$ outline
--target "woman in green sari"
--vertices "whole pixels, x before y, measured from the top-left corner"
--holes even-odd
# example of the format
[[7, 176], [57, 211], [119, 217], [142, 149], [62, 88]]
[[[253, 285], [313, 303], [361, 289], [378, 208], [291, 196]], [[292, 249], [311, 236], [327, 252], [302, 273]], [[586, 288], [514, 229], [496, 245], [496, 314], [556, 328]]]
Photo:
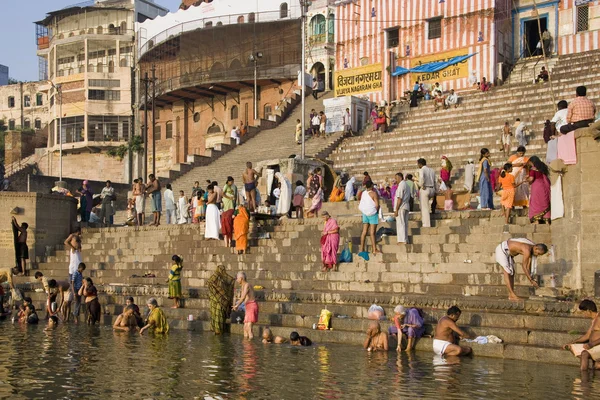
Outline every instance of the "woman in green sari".
[[211, 318], [211, 329], [215, 334], [219, 334], [223, 333], [225, 326], [225, 321], [231, 309], [233, 302], [234, 289], [235, 279], [229, 275], [227, 273], [223, 265], [219, 265], [207, 283], [209, 291], [209, 295]]
[[168, 333], [169, 329], [169, 325], [167, 321], [166, 317], [163, 311], [158, 307], [157, 300], [154, 298], [150, 298], [147, 304], [150, 310], [150, 313], [147, 319], [146, 324], [140, 331], [141, 335], [145, 330], [150, 329], [156, 334], [164, 334]]

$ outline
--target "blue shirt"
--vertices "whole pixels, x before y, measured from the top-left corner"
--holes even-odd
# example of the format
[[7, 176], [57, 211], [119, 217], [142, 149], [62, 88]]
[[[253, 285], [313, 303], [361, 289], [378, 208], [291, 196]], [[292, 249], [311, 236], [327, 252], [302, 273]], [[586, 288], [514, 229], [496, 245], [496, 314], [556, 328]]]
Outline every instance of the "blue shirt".
[[73, 275], [72, 277], [73, 285], [75, 292], [79, 291], [79, 290], [82, 286], [83, 282], [83, 278], [82, 274], [78, 271], [76, 271]]

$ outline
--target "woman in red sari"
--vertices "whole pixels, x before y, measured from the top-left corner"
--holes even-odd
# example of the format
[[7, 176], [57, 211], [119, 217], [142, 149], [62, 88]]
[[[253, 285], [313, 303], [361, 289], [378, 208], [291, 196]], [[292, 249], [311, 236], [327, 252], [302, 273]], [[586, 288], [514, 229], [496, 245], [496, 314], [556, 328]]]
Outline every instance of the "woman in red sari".
[[541, 161], [537, 156], [533, 156], [527, 161], [529, 172], [527, 180], [530, 186], [529, 217], [531, 223], [550, 223], [551, 195], [551, 186], [549, 178], [549, 170], [546, 164]]
[[339, 245], [339, 227], [337, 223], [326, 210], [322, 214], [325, 224], [321, 239], [321, 253], [323, 264], [322, 271], [325, 272], [337, 266], [337, 256]]

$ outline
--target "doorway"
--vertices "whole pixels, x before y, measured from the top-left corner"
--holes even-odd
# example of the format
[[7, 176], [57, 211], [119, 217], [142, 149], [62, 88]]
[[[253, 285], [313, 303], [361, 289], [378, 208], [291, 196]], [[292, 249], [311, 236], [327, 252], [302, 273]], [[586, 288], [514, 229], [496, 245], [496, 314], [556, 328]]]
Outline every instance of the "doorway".
[[537, 47], [539, 41], [540, 43], [540, 30], [543, 32], [547, 29], [547, 25], [548, 17], [540, 17], [540, 29], [538, 27], [538, 22], [537, 18], [523, 20], [522, 35], [522, 46], [521, 57], [530, 57], [538, 55], [542, 55], [542, 49]]

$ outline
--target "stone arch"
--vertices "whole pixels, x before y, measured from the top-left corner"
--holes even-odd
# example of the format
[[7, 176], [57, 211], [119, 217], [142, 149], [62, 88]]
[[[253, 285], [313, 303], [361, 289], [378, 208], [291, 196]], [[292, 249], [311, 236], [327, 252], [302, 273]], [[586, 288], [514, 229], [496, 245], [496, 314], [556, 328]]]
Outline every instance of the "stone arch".
[[323, 80], [324, 83], [325, 79], [325, 73], [326, 75], [325, 67], [321, 62], [318, 62], [314, 63], [310, 70], [311, 75], [315, 78], [319, 79], [319, 78]]
[[229, 70], [238, 70], [243, 68], [243, 66], [239, 59], [233, 59], [229, 66]]
[[120, 63], [119, 61], [119, 66], [122, 67], [127, 67], [128, 65], [128, 63], [127, 58], [121, 58]]
[[224, 124], [215, 118], [213, 117], [212, 121], [209, 124], [207, 130], [207, 134], [211, 134], [224, 133], [225, 129]]
[[96, 29], [96, 33], [99, 34], [103, 34], [103, 28], [102, 26], [98, 26]]

